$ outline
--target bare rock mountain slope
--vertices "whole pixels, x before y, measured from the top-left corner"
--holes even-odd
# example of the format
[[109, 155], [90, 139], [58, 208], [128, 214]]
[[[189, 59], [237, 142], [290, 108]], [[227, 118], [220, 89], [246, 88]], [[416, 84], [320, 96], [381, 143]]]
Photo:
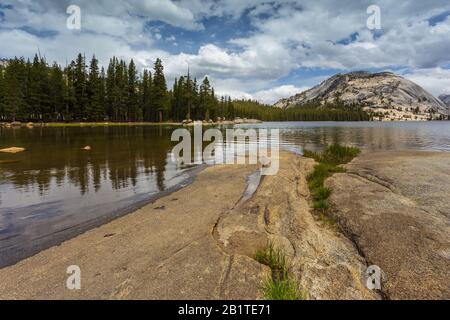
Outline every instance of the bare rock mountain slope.
[[450, 113], [450, 107], [418, 85], [413, 82], [391, 72], [373, 73], [359, 71], [346, 74], [338, 74], [328, 79], [320, 84], [308, 90], [286, 99], [279, 100], [274, 106], [281, 108], [288, 108], [296, 106], [300, 106], [310, 102], [316, 101], [322, 104], [340, 101], [346, 104], [356, 104], [384, 120], [425, 120], [438, 118], [442, 115], [447, 117]]
[[448, 107], [450, 107], [450, 94], [443, 94], [439, 96], [439, 99]]

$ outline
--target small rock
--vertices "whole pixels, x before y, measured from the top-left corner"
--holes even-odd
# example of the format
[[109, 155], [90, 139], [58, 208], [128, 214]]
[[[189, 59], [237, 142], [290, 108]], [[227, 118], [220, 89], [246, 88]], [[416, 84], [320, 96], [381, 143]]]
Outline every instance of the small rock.
[[260, 158], [260, 162], [263, 168], [267, 168], [270, 167], [271, 163], [271, 162], [270, 158], [266, 157], [267, 156], [263, 156]]
[[0, 149], [0, 152], [9, 153], [13, 153], [13, 154], [25, 151], [26, 150], [25, 148], [17, 147], [12, 147], [8, 148]]

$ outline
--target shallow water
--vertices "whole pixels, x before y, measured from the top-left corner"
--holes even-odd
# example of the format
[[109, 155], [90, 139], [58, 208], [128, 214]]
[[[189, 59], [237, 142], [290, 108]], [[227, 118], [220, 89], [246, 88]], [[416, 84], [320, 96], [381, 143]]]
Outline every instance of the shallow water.
[[[171, 161], [170, 152], [175, 143], [169, 140], [174, 127], [166, 126], [119, 126], [115, 127], [76, 127], [20, 129], [0, 129], [0, 149], [12, 146], [26, 147], [27, 151], [16, 154], [0, 154], [0, 267], [13, 263], [76, 234], [140, 207], [157, 197], [189, 183], [193, 168], [181, 166]], [[378, 150], [411, 149], [450, 151], [450, 122], [401, 123], [357, 122], [274, 122], [255, 125], [240, 125], [241, 128], [279, 128], [281, 135], [281, 147], [301, 154], [302, 148], [317, 150], [330, 143], [339, 143], [357, 146], [369, 151]], [[87, 145], [92, 147], [91, 151], [80, 150]]]

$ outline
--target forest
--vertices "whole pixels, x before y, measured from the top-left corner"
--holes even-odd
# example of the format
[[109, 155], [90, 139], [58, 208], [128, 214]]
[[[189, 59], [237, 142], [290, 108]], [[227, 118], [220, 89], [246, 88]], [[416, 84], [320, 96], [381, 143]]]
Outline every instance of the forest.
[[158, 58], [154, 63], [152, 71], [145, 69], [139, 72], [134, 61], [127, 62], [115, 57], [111, 58], [106, 69], [99, 66], [99, 61], [94, 55], [88, 64], [84, 55], [79, 55], [64, 68], [56, 63], [49, 65], [45, 59], [35, 54], [33, 61], [22, 58], [11, 59], [0, 65], [0, 121], [63, 122], [73, 122], [77, 121], [96, 122], [102, 121], [121, 122], [145, 121], [152, 122], [172, 121], [177, 122], [187, 119], [198, 120], [214, 120], [218, 117], [229, 119], [237, 117], [259, 119], [265, 121], [335, 121], [344, 120], [353, 121], [370, 120], [369, 115], [355, 106], [310, 104], [287, 109], [279, 109], [250, 100], [233, 100], [229, 97], [217, 97], [207, 76], [200, 83], [188, 73], [174, 79], [172, 88], [168, 89], [162, 61]]
[[233, 109], [235, 116], [243, 118], [246, 117], [259, 119], [263, 121], [370, 121], [371, 117], [368, 113], [362, 110], [360, 106], [356, 105], [347, 105], [338, 101], [331, 103], [322, 104], [318, 101], [313, 101], [309, 103], [292, 107], [285, 109], [277, 108], [267, 105], [260, 104], [256, 101], [246, 100], [233, 100]]

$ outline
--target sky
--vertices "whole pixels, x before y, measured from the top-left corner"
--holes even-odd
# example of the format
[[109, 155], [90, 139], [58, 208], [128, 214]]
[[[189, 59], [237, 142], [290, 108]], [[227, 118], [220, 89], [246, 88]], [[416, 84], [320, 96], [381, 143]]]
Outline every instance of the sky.
[[[371, 72], [392, 71], [414, 81], [435, 95], [450, 93], [450, 0], [444, 0], [368, 0], [275, 0], [271, 1], [251, 0], [16, 0], [0, 0], [0, 58], [26, 57], [31, 59], [38, 51], [50, 62], [56, 61], [63, 66], [81, 52], [88, 58], [95, 54], [104, 67], [112, 55], [128, 60], [133, 59], [140, 69], [151, 68], [157, 56], [162, 59], [169, 86], [175, 77], [186, 73], [188, 66], [192, 75], [200, 79], [208, 75], [218, 95], [229, 95], [234, 98], [251, 98], [266, 103], [272, 103], [305, 90], [335, 74], [364, 69]], [[67, 28], [67, 20], [74, 17], [66, 11], [71, 4], [80, 7], [80, 29]], [[374, 6], [379, 9], [379, 13], [367, 9]]]

